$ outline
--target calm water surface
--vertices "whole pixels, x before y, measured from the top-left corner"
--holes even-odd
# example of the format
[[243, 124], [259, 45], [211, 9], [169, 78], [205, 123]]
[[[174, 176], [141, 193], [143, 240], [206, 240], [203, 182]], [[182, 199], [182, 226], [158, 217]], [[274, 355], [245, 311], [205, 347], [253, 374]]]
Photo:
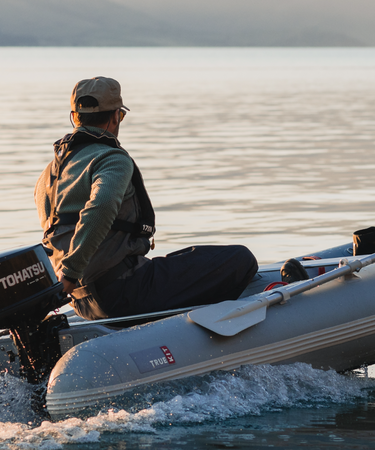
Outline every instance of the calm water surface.
[[[352, 231], [375, 224], [374, 193], [375, 150], [375, 49], [255, 49], [71, 48], [0, 48], [1, 73], [0, 94], [0, 250], [39, 243], [41, 234], [33, 199], [34, 185], [40, 172], [52, 158], [52, 143], [71, 130], [69, 96], [76, 81], [98, 75], [115, 77], [122, 84], [124, 102], [131, 109], [120, 130], [120, 141], [136, 160], [142, 171], [157, 214], [156, 256], [193, 244], [244, 244], [252, 250], [262, 264], [352, 241]], [[198, 393], [187, 383], [176, 387], [176, 395], [163, 398], [151, 390], [147, 395], [148, 409], [113, 411], [84, 422], [78, 419], [55, 424], [41, 422], [24, 403], [31, 387], [5, 377], [0, 387], [0, 398], [3, 408], [0, 418], [0, 448], [140, 449], [145, 448], [236, 448], [257, 447], [298, 448], [375, 448], [375, 415], [371, 389], [375, 382], [358, 377], [352, 379], [303, 367], [293, 367], [286, 369], [265, 367], [254, 375], [252, 367], [239, 375], [214, 374], [207, 381], [207, 391]]]

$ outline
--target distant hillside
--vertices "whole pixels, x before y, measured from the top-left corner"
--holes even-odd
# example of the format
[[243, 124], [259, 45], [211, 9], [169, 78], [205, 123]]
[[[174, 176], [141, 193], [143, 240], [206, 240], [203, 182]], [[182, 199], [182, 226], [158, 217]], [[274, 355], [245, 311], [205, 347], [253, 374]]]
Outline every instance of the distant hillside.
[[375, 41], [375, 0], [191, 0], [187, 1], [167, 0], [0, 0], [1, 9], [0, 22], [0, 46], [7, 46], [375, 46]]
[[169, 24], [158, 21], [140, 12], [135, 11], [130, 8], [109, 1], [87, 0], [1, 0], [0, 31], [0, 45], [80, 46], [133, 45], [168, 45], [174, 41], [173, 34], [178, 34], [178, 28], [169, 32]]

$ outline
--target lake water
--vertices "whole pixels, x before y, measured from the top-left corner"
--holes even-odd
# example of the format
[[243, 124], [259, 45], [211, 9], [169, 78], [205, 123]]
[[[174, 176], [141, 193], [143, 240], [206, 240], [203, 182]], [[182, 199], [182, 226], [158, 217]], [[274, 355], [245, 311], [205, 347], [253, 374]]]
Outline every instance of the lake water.
[[[375, 49], [154, 48], [0, 48], [1, 73], [0, 94], [0, 250], [38, 243], [41, 233], [33, 199], [34, 185], [40, 172], [53, 157], [52, 143], [71, 130], [69, 97], [74, 85], [80, 79], [101, 75], [117, 78], [122, 85], [124, 102], [131, 109], [120, 129], [120, 141], [140, 166], [157, 215], [156, 248], [151, 256], [161, 255], [191, 244], [243, 244], [249, 247], [261, 263], [272, 262], [350, 242], [354, 231], [375, 224], [375, 150]], [[164, 397], [155, 386], [143, 395], [148, 408], [137, 408], [137, 402], [127, 411], [111, 411], [85, 421], [75, 419], [55, 424], [43, 421], [32, 412], [30, 404], [31, 387], [21, 381], [3, 376], [0, 385], [0, 448], [87, 449], [180, 449], [269, 447], [286, 448], [375, 448], [375, 405], [372, 390], [375, 386], [375, 379], [363, 377], [363, 373], [350, 377], [314, 370], [306, 366], [295, 365], [290, 367], [245, 367], [235, 373], [214, 373], [207, 377], [205, 390], [197, 392], [191, 379], [170, 387], [175, 396]]]

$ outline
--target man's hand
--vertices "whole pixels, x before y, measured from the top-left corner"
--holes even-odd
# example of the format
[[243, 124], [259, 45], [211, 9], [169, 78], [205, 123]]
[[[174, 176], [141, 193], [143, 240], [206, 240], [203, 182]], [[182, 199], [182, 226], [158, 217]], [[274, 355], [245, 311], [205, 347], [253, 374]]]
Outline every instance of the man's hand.
[[69, 281], [65, 279], [64, 275], [61, 270], [60, 270], [58, 274], [58, 280], [63, 283], [63, 292], [66, 292], [67, 294], [71, 294], [76, 287], [76, 284]]

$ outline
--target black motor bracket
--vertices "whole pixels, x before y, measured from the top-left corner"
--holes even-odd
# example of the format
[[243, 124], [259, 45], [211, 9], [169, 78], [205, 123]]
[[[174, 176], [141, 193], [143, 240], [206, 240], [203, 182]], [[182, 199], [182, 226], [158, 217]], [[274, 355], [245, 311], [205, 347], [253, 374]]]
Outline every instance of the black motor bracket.
[[51, 315], [46, 318], [40, 323], [35, 323], [29, 324], [26, 322], [20, 322], [18, 326], [9, 330], [14, 343], [17, 347], [20, 366], [20, 376], [32, 384], [37, 384], [41, 383], [46, 379], [61, 356], [58, 334], [58, 330], [69, 327], [66, 316], [62, 314], [57, 315]]

